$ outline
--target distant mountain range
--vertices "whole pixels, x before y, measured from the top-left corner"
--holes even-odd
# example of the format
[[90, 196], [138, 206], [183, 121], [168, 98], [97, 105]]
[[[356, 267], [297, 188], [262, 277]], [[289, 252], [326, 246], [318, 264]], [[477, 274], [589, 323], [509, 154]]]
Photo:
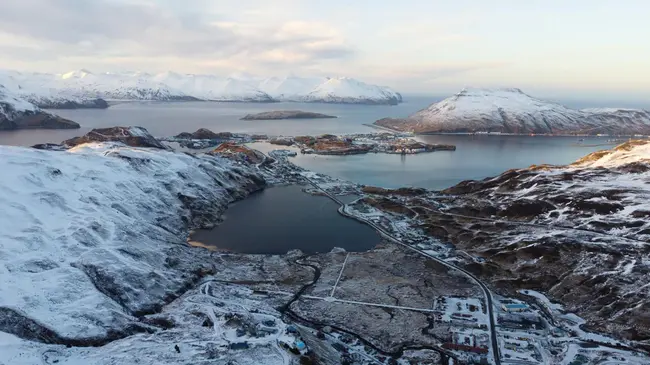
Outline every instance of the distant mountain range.
[[33, 103], [44, 108], [73, 107], [107, 107], [100, 100], [147, 100], [160, 101], [193, 100], [239, 102], [274, 102], [281, 101], [362, 104], [398, 104], [403, 100], [400, 94], [388, 88], [369, 84], [347, 77], [330, 78], [326, 77], [307, 78], [294, 76], [265, 78], [242, 75], [227, 77], [220, 77], [212, 75], [181, 74], [172, 72], [153, 74], [141, 72], [123, 73], [94, 73], [84, 69], [62, 74], [26, 73], [11, 71], [0, 71], [0, 84]]
[[636, 109], [572, 109], [556, 103], [535, 98], [526, 94], [519, 89], [511, 88], [509, 89], [464, 89], [453, 96], [431, 105], [406, 118], [400, 119], [387, 118], [376, 121], [376, 125], [396, 130], [423, 134], [432, 133], [497, 133], [520, 134], [608, 134], [631, 135], [637, 134], [650, 135], [650, 111]]

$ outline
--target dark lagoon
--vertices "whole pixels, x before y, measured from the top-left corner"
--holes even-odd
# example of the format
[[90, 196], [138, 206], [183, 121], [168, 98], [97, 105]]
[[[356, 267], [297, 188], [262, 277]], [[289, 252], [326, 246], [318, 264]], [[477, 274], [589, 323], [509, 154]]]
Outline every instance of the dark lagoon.
[[306, 253], [329, 252], [335, 247], [344, 248], [348, 251], [365, 251], [372, 248], [379, 243], [380, 238], [376, 231], [368, 226], [351, 219], [344, 217], [337, 212], [339, 206], [329, 198], [302, 193], [302, 187], [294, 185], [268, 188], [230, 206], [226, 212], [222, 224], [211, 230], [198, 230], [193, 233], [191, 240], [206, 246], [243, 253], [260, 254], [283, 254], [292, 249], [299, 249]]

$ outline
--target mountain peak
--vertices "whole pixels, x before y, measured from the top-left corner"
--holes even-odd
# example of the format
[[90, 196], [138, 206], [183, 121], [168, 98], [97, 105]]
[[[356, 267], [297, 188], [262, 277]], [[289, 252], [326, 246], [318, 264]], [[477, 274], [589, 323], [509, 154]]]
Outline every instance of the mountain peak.
[[388, 119], [376, 122], [380, 126], [419, 133], [487, 133], [528, 134], [650, 134], [650, 113], [644, 111], [616, 110], [609, 109], [587, 111], [572, 109], [557, 103], [536, 98], [524, 93], [520, 88], [509, 88], [487, 89], [481, 88], [465, 88], [448, 98], [433, 104], [405, 119]]
[[83, 78], [89, 75], [93, 75], [94, 74], [90, 71], [86, 69], [81, 69], [72, 71], [69, 72], [61, 75], [62, 80], [63, 79], [78, 78]]
[[479, 94], [481, 95], [500, 94], [514, 94], [527, 95], [521, 89], [517, 88], [491, 88], [469, 87], [465, 87], [454, 95], [463, 96], [475, 95]]
[[320, 77], [301, 77], [291, 73], [285, 77], [264, 78], [243, 72], [236, 72], [227, 77], [201, 74], [182, 74], [169, 71], [155, 74], [141, 72], [92, 73], [86, 69], [80, 69], [63, 74], [39, 76], [29, 75], [19, 75], [12, 78], [13, 74], [0, 74], [0, 82], [15, 93], [35, 100], [41, 98], [100, 98], [108, 100], [160, 100], [257, 101], [283, 101], [370, 104], [395, 104], [401, 102], [401, 97], [391, 90], [387, 88], [369, 84], [347, 77], [328, 78]]

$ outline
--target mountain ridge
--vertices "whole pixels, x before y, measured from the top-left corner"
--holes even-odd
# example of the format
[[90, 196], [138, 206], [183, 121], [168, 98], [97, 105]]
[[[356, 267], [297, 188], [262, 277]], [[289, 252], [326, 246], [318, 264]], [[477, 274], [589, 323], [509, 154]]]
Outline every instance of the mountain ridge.
[[275, 77], [264, 78], [247, 75], [234, 75], [229, 77], [195, 74], [181, 74], [170, 71], [156, 74], [144, 72], [94, 73], [86, 69], [81, 69], [61, 74], [23, 73], [12, 71], [0, 71], [0, 83], [20, 95], [39, 104], [39, 100], [60, 98], [76, 100], [93, 100], [97, 99], [116, 100], [149, 100], [162, 101], [185, 100], [257, 102], [312, 102], [358, 104], [386, 104], [393, 105], [402, 102], [402, 95], [387, 87], [372, 85], [349, 77], [302, 77], [290, 75], [283, 78]]
[[557, 103], [533, 97], [516, 88], [485, 89], [479, 88], [467, 88], [439, 102], [430, 105], [406, 118], [400, 119], [392, 119], [386, 118], [376, 121], [375, 125], [401, 131], [417, 133], [492, 133], [527, 134], [650, 134], [650, 112], [640, 109], [619, 108], [573, 109]]

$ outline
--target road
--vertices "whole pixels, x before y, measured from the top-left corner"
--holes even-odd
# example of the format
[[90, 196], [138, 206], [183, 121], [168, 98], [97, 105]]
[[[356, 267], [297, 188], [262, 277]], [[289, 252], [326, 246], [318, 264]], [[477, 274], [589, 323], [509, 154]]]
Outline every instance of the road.
[[496, 325], [494, 319], [492, 294], [487, 286], [472, 273], [462, 268], [449, 263], [425, 252], [402, 242], [401, 240], [374, 223], [357, 216], [351, 214], [346, 211], [346, 204], [323, 189], [309, 178], [303, 176], [312, 186], [321, 191], [328, 197], [340, 205], [338, 212], [345, 216], [356, 220], [371, 226], [385, 237], [393, 242], [418, 253], [447, 267], [453, 270], [457, 270], [463, 273], [478, 285], [482, 290], [486, 299], [486, 303], [489, 316], [492, 347], [493, 349], [494, 360], [497, 365], [501, 364], [499, 348], [496, 332]]

